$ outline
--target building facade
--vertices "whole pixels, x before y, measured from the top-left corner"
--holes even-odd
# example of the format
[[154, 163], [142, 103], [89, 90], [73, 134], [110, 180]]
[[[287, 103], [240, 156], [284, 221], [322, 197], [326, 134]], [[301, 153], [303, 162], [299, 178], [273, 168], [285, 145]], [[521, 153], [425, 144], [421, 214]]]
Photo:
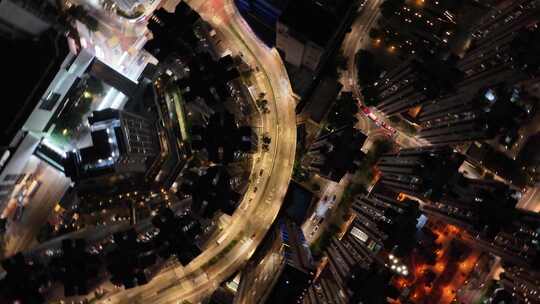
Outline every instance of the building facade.
[[518, 193], [507, 185], [495, 180], [471, 179], [465, 177], [458, 170], [463, 159], [450, 149], [435, 148], [404, 150], [392, 155], [385, 155], [378, 164], [382, 174], [381, 181], [384, 185], [401, 193], [403, 197], [411, 196], [423, 202], [420, 209], [428, 216], [458, 227], [463, 231], [461, 238], [469, 243], [473, 247], [500, 257], [508, 264], [533, 269], [537, 269], [540, 262], [540, 216], [536, 213], [516, 209]]
[[143, 117], [125, 111], [110, 109], [96, 111], [88, 118], [91, 129], [92, 146], [67, 153], [65, 168], [66, 174], [77, 184], [79, 191], [90, 190], [99, 187], [109, 186], [109, 190], [123, 183], [133, 184], [139, 181], [159, 154], [160, 150], [156, 128], [153, 122]]
[[[416, 227], [420, 213], [418, 202], [411, 200], [397, 201], [397, 193], [386, 188], [381, 184], [377, 184], [369, 194], [356, 197], [351, 208], [352, 216], [350, 224], [345, 232], [332, 239], [326, 250], [316, 279], [307, 292], [304, 303], [351, 303], [358, 299], [364, 299], [365, 293], [357, 285], [360, 281], [373, 279], [382, 281], [383, 290], [379, 289], [373, 291], [375, 297], [381, 296], [391, 289], [384, 290], [384, 286], [388, 283], [392, 274], [403, 275], [409, 275], [405, 265], [412, 248], [416, 245], [415, 235]], [[403, 261], [398, 271], [394, 264], [399, 259]]]
[[[494, 138], [500, 130], [519, 128], [520, 120], [526, 113], [526, 108], [521, 107], [515, 88], [538, 76], [538, 65], [532, 54], [534, 47], [526, 46], [527, 41], [535, 41], [539, 34], [538, 24], [540, 7], [537, 1], [525, 0], [512, 2], [500, 1], [471, 27], [472, 34], [467, 43], [470, 46], [457, 56], [452, 55], [447, 58], [439, 54], [418, 55], [411, 57], [392, 69], [365, 91], [370, 97], [377, 102], [376, 106], [380, 111], [389, 116], [400, 114], [423, 128], [418, 135], [434, 145], [456, 144]], [[437, 57], [446, 58], [442, 60]]]

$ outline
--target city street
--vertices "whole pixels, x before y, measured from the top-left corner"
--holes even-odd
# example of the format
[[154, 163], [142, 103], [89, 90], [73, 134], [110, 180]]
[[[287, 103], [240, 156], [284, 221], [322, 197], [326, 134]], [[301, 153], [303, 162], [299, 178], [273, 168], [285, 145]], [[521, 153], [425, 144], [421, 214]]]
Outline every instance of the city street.
[[[268, 0], [130, 0], [0, 1], [3, 44], [8, 46], [11, 77], [6, 89], [17, 93], [15, 106], [5, 113], [0, 175], [1, 230], [0, 303], [101, 304], [147, 304], [438, 303], [442, 304], [487, 302], [540, 303], [539, 239], [540, 225], [540, 110], [540, 8], [537, 0], [512, 1]], [[30, 70], [15, 65], [31, 60]]]
[[71, 181], [60, 172], [34, 156], [31, 156], [32, 161], [37, 161], [38, 165], [35, 174], [36, 179], [42, 182], [41, 186], [36, 192], [26, 207], [22, 218], [18, 221], [10, 221], [5, 238], [5, 255], [9, 256], [21, 251], [25, 251], [29, 249], [35, 240], [35, 237], [47, 219], [52, 210], [62, 197], [68, 188]]
[[322, 194], [319, 200], [316, 204], [315, 209], [311, 216], [306, 220], [302, 226], [302, 228], [305, 238], [308, 243], [312, 243], [320, 237], [322, 231], [326, 229], [328, 225], [328, 219], [335, 210], [342, 198], [344, 190], [346, 189], [350, 182], [350, 175], [348, 174], [343, 177], [339, 183], [328, 181], [326, 183], [323, 191], [321, 191]]
[[[341, 78], [341, 82], [343, 86], [343, 91], [350, 91], [358, 100], [362, 101], [361, 89], [358, 85], [358, 74], [355, 57], [356, 53], [361, 49], [366, 47], [369, 43], [369, 32], [371, 28], [377, 21], [379, 14], [379, 7], [383, 1], [381, 0], [366, 0], [363, 7], [360, 8], [361, 13], [359, 13], [356, 19], [351, 26], [351, 31], [345, 37], [342, 46], [342, 52], [347, 61], [347, 70], [342, 73]], [[408, 148], [425, 145], [427, 143], [417, 138], [410, 136], [397, 129], [393, 139], [399, 146]], [[359, 121], [358, 126], [365, 134], [371, 137], [373, 135], [379, 136], [379, 134], [371, 134], [381, 128], [369, 117], [360, 111], [357, 117]], [[371, 110], [379, 123], [389, 123], [385, 116], [371, 108]]]
[[[205, 251], [188, 265], [184, 267], [179, 266], [161, 273], [148, 284], [131, 290], [120, 290], [107, 296], [105, 303], [176, 303], [183, 300], [197, 302], [207, 296], [225, 279], [239, 270], [251, 256], [276, 217], [288, 187], [294, 160], [296, 137], [296, 125], [292, 92], [284, 66], [276, 50], [271, 50], [256, 38], [237, 11], [232, 1], [215, 0], [209, 1], [195, 1], [187, 2], [202, 15], [223, 37], [223, 43], [227, 45], [234, 54], [241, 54], [244, 60], [254, 67], [258, 67], [260, 72], [255, 75], [259, 90], [266, 93], [269, 103], [270, 113], [263, 115], [262, 128], [272, 139], [269, 152], [260, 152], [254, 155], [255, 162], [251, 172], [257, 176], [262, 169], [264, 173], [257, 183], [251, 183], [240, 205], [231, 219], [231, 223], [218, 237], [219, 242], [209, 246]], [[222, 251], [234, 240], [236, 244], [227, 253]], [[211, 259], [219, 255], [223, 255], [214, 263], [210, 263]]]
[[538, 187], [529, 187], [518, 203], [517, 208], [530, 211], [536, 212], [540, 212], [540, 188]]

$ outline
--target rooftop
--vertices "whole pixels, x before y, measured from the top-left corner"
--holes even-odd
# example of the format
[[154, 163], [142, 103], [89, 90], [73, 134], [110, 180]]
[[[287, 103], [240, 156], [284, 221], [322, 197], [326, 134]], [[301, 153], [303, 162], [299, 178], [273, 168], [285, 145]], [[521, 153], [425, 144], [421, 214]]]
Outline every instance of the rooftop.
[[[319, 45], [324, 46], [329, 42], [345, 16], [347, 11], [353, 2], [348, 0], [321, 0], [317, 1], [309, 0], [297, 0], [290, 1], [280, 18], [280, 22], [286, 24], [309, 40], [314, 42]], [[305, 18], [300, 18], [297, 16], [310, 16]]]

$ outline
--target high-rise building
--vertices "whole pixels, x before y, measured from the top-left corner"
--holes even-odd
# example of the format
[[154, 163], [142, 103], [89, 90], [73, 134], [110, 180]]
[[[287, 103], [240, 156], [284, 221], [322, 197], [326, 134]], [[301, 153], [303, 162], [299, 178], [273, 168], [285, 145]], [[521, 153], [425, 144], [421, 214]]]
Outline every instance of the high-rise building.
[[500, 134], [502, 130], [518, 129], [521, 120], [526, 116], [526, 110], [522, 108], [515, 103], [517, 96], [512, 94], [512, 91], [506, 87], [500, 86], [491, 88], [484, 90], [480, 90], [477, 96], [472, 97], [472, 100], [461, 99], [458, 104], [449, 102], [443, 105], [446, 100], [452, 99], [456, 101], [460, 100], [460, 95], [440, 100], [436, 110], [428, 114], [435, 106], [432, 104], [425, 106], [419, 114], [418, 119], [426, 122], [419, 134], [420, 137], [425, 139], [433, 145], [442, 145], [455, 144], [477, 140], [486, 140], [491, 139]]
[[306, 158], [309, 162], [310, 168], [325, 178], [338, 182], [348, 172], [353, 172], [359, 163], [365, 156], [361, 149], [367, 137], [351, 125], [346, 125], [318, 138], [310, 145]]
[[424, 104], [442, 95], [450, 94], [456, 90], [456, 86], [462, 78], [462, 73], [456, 68], [453, 60], [442, 60], [432, 55], [422, 56], [414, 56], [411, 57], [392, 69], [370, 87], [363, 90], [364, 94], [367, 98], [375, 100], [377, 109], [389, 116], [406, 112], [410, 109]]
[[436, 1], [391, 1], [384, 1], [381, 7], [381, 12], [383, 17], [379, 21], [380, 30], [375, 32], [385, 32], [384, 36], [389, 37], [397, 44], [393, 47], [398, 47], [403, 51], [408, 50], [412, 54], [418, 53], [433, 54], [448, 48], [451, 40], [454, 36], [457, 28], [456, 17], [457, 11], [462, 8], [463, 3], [455, 4], [450, 2]]
[[431, 148], [427, 149], [403, 150], [395, 154], [383, 156], [378, 164], [382, 174], [381, 181], [385, 186], [423, 201], [421, 210], [428, 215], [442, 220], [447, 223], [457, 226], [464, 230], [463, 239], [470, 242], [472, 246], [499, 256], [505, 261], [517, 265], [538, 265], [540, 254], [539, 240], [540, 218], [539, 214], [522, 211], [515, 208], [517, 201], [517, 192], [501, 182], [493, 180], [469, 179], [457, 171], [463, 159], [458, 154], [447, 148]]
[[506, 185], [496, 181], [472, 180], [463, 178], [458, 182], [453, 184], [451, 192], [437, 202], [430, 202], [423, 205], [422, 210], [428, 215], [459, 227], [467, 231], [462, 237], [476, 248], [489, 252], [500, 257], [505, 261], [515, 265], [526, 266], [539, 265], [540, 259], [539, 244], [540, 218], [537, 214], [515, 209], [516, 200], [514, 191], [509, 189]]
[[348, 303], [359, 296], [355, 283], [368, 272], [374, 277], [379, 277], [379, 271], [393, 272], [403, 275], [407, 275], [406, 265], [400, 265], [400, 272], [392, 268], [390, 259], [407, 258], [416, 243], [415, 234], [418, 219], [420, 215], [419, 204], [412, 200], [396, 201], [397, 194], [378, 184], [368, 196], [362, 195], [355, 198], [351, 211], [354, 218], [344, 234], [333, 238], [325, 251], [324, 268], [319, 276], [308, 290], [304, 303]]
[[330, 1], [297, 0], [290, 1], [280, 16], [276, 26], [276, 41], [275, 45], [285, 62], [293, 90], [297, 94], [302, 97], [307, 96], [313, 87], [315, 79], [319, 77], [320, 72], [328, 60], [340, 46], [347, 29], [353, 19], [356, 6], [355, 1], [342, 0]]
[[540, 34], [538, 26], [540, 6], [534, 1], [516, 1], [507, 7], [497, 7], [475, 27], [470, 49], [466, 53], [457, 63], [457, 67], [465, 74], [463, 81], [458, 84], [456, 92], [430, 101], [422, 106], [415, 120], [424, 127], [419, 135], [434, 144], [450, 144], [482, 139], [491, 139], [503, 128], [516, 128], [519, 124], [519, 118], [524, 116], [526, 111], [515, 104], [520, 97], [514, 87], [538, 75], [538, 64], [534, 58], [535, 55], [529, 54], [528, 48], [534, 48], [529, 45], [529, 41], [535, 41]]
[[[423, 55], [411, 58], [391, 70], [372, 86], [364, 90], [369, 99], [375, 100], [377, 108], [387, 115], [403, 114], [416, 123], [420, 124], [424, 129], [419, 135], [436, 145], [449, 144], [491, 138], [502, 128], [518, 119], [523, 111], [516, 106], [512, 87], [538, 74], [538, 65], [533, 49], [526, 41], [536, 41], [538, 36], [539, 7], [537, 1], [523, 0], [510, 3], [502, 1], [474, 26], [469, 49], [459, 58], [452, 56], [443, 61]], [[507, 113], [504, 117], [499, 113]]]
[[289, 0], [235, 0], [235, 3], [243, 17], [261, 40], [270, 46], [274, 46], [276, 39], [276, 25], [281, 15], [289, 2]]
[[378, 168], [382, 174], [380, 181], [384, 186], [397, 192], [420, 198], [438, 200], [444, 192], [448, 182], [456, 173], [463, 161], [463, 157], [455, 153], [449, 148], [439, 148], [429, 147], [427, 148], [403, 149], [396, 153], [391, 153], [382, 156], [378, 163]]
[[513, 295], [513, 297], [522, 303], [527, 303], [536, 304], [540, 303], [540, 272], [536, 271], [530, 271], [532, 269], [516, 266], [505, 267], [504, 272], [500, 276], [500, 283], [505, 289]]
[[307, 97], [313, 88], [314, 84], [325, 64], [338, 48], [355, 14], [356, 1], [340, 0], [324, 0], [320, 1], [310, 0], [235, 0], [236, 5], [242, 15], [257, 35], [268, 45], [276, 47], [284, 59], [294, 92], [302, 97]]
[[79, 190], [90, 189], [110, 185], [105, 189], [115, 190], [114, 186], [124, 183], [132, 184], [140, 180], [133, 180], [137, 176], [142, 177], [160, 152], [160, 147], [155, 126], [150, 120], [135, 114], [119, 110], [106, 109], [101, 111], [96, 111], [88, 118], [91, 129], [92, 146], [68, 153], [65, 168], [66, 173], [78, 186]]
[[[1, 88], [9, 98], [10, 102], [6, 102], [2, 110], [4, 119], [0, 122], [0, 212], [4, 217], [8, 216], [16, 202], [27, 198], [24, 189], [28, 189], [35, 181], [36, 168], [40, 161], [34, 154], [44, 134], [44, 128], [56, 112], [58, 104], [64, 102], [57, 99], [53, 101], [47, 100], [51, 82], [57, 75], [59, 70], [63, 70], [68, 64], [66, 57], [69, 51], [61, 31], [54, 31], [62, 28], [57, 19], [56, 7], [49, 1], [37, 1], [2, 0], [0, 4], [0, 43], [2, 47], [1, 67], [8, 73], [3, 78]], [[43, 116], [38, 122], [34, 114], [42, 109], [42, 105], [51, 116]]]
[[352, 235], [361, 240], [367, 236], [368, 240], [364, 242], [366, 249], [379, 247], [398, 256], [405, 256], [411, 251], [415, 243], [414, 236], [418, 219], [420, 215], [419, 206], [418, 202], [408, 199], [401, 201], [396, 201], [396, 193], [386, 190], [381, 190], [377, 189], [368, 196], [361, 197], [357, 197], [353, 204], [352, 209], [356, 217], [355, 221], [355, 225], [351, 230]]
[[[290, 1], [280, 17], [277, 25], [276, 46], [278, 50], [283, 53], [285, 61], [295, 67], [304, 67], [312, 71], [317, 71], [331, 50], [338, 46], [340, 39], [344, 34], [346, 25], [352, 14], [353, 1], [322, 1], [300, 0], [298, 1]], [[310, 16], [307, 18], [298, 18], [298, 16]]]

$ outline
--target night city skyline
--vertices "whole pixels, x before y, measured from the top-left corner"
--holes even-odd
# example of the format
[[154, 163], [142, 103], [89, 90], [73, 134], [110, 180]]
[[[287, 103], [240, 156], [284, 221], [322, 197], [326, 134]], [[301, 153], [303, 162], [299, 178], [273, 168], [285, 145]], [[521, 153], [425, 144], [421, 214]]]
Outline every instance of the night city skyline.
[[4, 100], [0, 157], [0, 303], [13, 304], [174, 304], [540, 304], [540, 0], [0, 0], [0, 34]]

